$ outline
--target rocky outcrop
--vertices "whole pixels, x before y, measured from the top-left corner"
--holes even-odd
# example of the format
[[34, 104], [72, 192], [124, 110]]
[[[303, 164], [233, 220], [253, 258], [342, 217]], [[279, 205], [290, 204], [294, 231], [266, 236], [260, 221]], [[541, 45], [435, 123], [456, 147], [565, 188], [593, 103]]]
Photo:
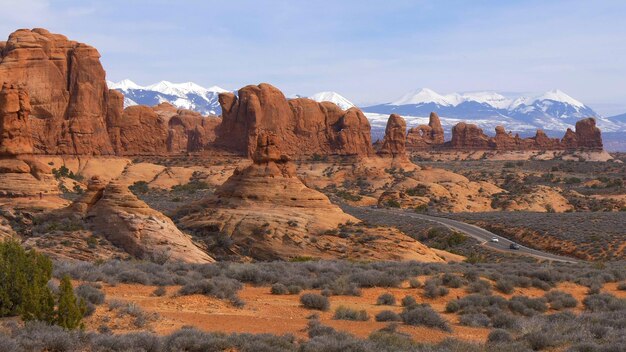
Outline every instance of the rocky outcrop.
[[435, 112], [431, 112], [428, 125], [419, 125], [408, 130], [406, 141], [406, 145], [408, 150], [423, 149], [430, 149], [442, 145], [444, 142], [444, 132], [439, 117]]
[[381, 148], [378, 150], [378, 154], [382, 156], [401, 157], [406, 157], [406, 149], [405, 145], [406, 141], [406, 121], [400, 116], [396, 114], [391, 114], [386, 125], [385, 134]]
[[0, 159], [0, 197], [36, 197], [42, 195], [59, 194], [58, 182], [55, 178], [50, 167], [37, 161], [28, 159], [22, 160], [15, 157], [5, 157]]
[[99, 60], [100, 55], [96, 49], [88, 45], [69, 40], [64, 36], [51, 33], [44, 29], [21, 29], [11, 34], [0, 53], [0, 81], [21, 86], [30, 96], [31, 111], [30, 115], [34, 152], [48, 154], [69, 154], [90, 155], [113, 154], [113, 149], [107, 134], [106, 122], [108, 115], [116, 113], [109, 110], [109, 99], [110, 93], [105, 82], [105, 73]]
[[70, 208], [86, 215], [85, 219], [94, 232], [102, 235], [113, 244], [136, 258], [160, 262], [169, 261], [178, 261], [196, 263], [204, 263], [215, 262], [212, 258], [194, 244], [189, 236], [181, 232], [170, 219], [153, 209], [133, 195], [124, 184], [113, 182], [105, 186], [99, 179], [95, 178], [90, 181], [87, 192], [77, 201]]
[[117, 124], [110, 126], [109, 131], [117, 155], [155, 155], [167, 153], [166, 141], [168, 134], [166, 122], [157, 114], [153, 108], [146, 106], [139, 105], [126, 108]]
[[264, 132], [279, 136], [279, 148], [282, 154], [292, 157], [298, 157], [315, 154], [326, 155], [373, 155], [369, 121], [359, 109], [353, 108], [344, 111], [335, 104], [327, 102], [318, 103], [312, 100], [303, 98], [287, 100], [281, 91], [271, 85], [263, 83], [257, 86], [249, 85], [239, 90], [237, 96], [231, 93], [221, 93], [219, 99], [222, 110], [223, 121], [218, 130], [216, 145], [251, 157], [255, 150], [257, 137]]
[[596, 122], [594, 118], [588, 118], [576, 122], [575, 129], [577, 143], [576, 147], [582, 149], [596, 149], [601, 150], [603, 146], [600, 129], [596, 127]]
[[156, 112], [163, 120], [167, 122], [168, 132], [166, 143], [168, 152], [178, 154], [201, 151], [214, 142], [216, 138], [216, 129], [220, 125], [222, 120], [216, 117], [205, 117], [198, 113], [187, 109], [179, 109], [168, 103], [162, 103], [153, 108]]
[[601, 131], [596, 127], [595, 118], [588, 118], [576, 122], [576, 131], [568, 129], [562, 139], [554, 138], [549, 138], [542, 130], [538, 130], [534, 138], [522, 138], [507, 131], [501, 126], [497, 126], [495, 130], [496, 134], [494, 137], [489, 137], [479, 128], [475, 125], [462, 122], [454, 126], [452, 130], [452, 138], [450, 142], [444, 143], [446, 148], [457, 150], [485, 150], [508, 151], [554, 150], [602, 150], [602, 144]]
[[477, 125], [461, 122], [454, 126], [452, 130], [452, 138], [448, 145], [453, 149], [489, 149], [489, 138]]
[[551, 138], [547, 136], [543, 130], [537, 129], [535, 137], [531, 138], [533, 139], [532, 145], [540, 150], [556, 150], [560, 148], [560, 140], [557, 138]]
[[4, 84], [0, 92], [0, 156], [12, 155], [29, 154], [33, 153], [33, 146], [31, 132], [29, 115], [31, 110], [28, 94], [23, 90], [12, 85]]
[[[325, 195], [304, 185], [296, 175], [295, 166], [283, 153], [279, 137], [271, 133], [260, 132], [255, 143], [255, 150], [251, 153], [254, 163], [245, 169], [236, 171], [211, 197], [181, 209], [174, 217], [182, 228], [205, 237], [216, 255], [227, 257], [251, 258], [261, 260], [287, 259], [305, 256], [330, 259], [335, 258], [369, 259], [441, 261], [430, 249], [398, 231], [386, 230], [377, 235], [370, 233], [376, 229], [362, 229], [360, 234], [352, 236], [337, 236], [338, 228], [346, 224], [357, 223], [357, 219], [345, 213], [337, 206], [331, 203]], [[369, 236], [369, 243], [359, 242], [359, 236]], [[370, 250], [365, 251], [364, 246]]]
[[109, 133], [116, 155], [144, 155], [177, 154], [200, 151], [204, 149], [215, 140], [215, 130], [222, 120], [215, 117], [204, 117], [198, 113], [184, 109], [179, 109], [168, 103], [163, 103], [154, 107], [150, 107], [138, 105], [126, 108], [120, 117], [109, 122]]

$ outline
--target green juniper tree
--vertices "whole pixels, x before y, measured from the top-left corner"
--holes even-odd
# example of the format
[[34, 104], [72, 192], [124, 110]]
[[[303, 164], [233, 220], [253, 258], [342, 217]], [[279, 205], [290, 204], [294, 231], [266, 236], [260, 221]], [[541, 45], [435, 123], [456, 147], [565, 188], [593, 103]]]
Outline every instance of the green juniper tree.
[[48, 257], [33, 250], [27, 251], [22, 248], [19, 242], [12, 240], [0, 242], [0, 317], [19, 315], [24, 321], [37, 320], [59, 325], [67, 329], [74, 329], [81, 326], [81, 321], [86, 309], [85, 301], [78, 300], [74, 294], [70, 279], [66, 276], [61, 281], [58, 298], [54, 295], [48, 286], [48, 283], [52, 277], [52, 263]]
[[86, 304], [82, 299], [80, 300], [75, 296], [69, 276], [65, 275], [62, 279], [59, 288], [59, 294], [57, 312], [56, 324], [67, 329], [75, 329], [83, 326], [81, 322], [86, 310]]
[[52, 263], [47, 257], [34, 251], [25, 251], [16, 240], [0, 242], [0, 316], [12, 316], [19, 315], [25, 320], [40, 320], [52, 322], [54, 318], [54, 298], [47, 284], [52, 275]]

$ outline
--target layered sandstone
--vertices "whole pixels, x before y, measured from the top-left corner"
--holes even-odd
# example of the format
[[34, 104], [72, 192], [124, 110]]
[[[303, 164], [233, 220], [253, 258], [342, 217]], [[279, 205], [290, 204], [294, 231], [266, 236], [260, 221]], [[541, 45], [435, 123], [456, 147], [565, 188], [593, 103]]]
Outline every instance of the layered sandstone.
[[265, 132], [279, 136], [280, 149], [286, 156], [297, 157], [316, 154], [323, 155], [373, 155], [369, 121], [358, 108], [351, 108], [345, 111], [333, 103], [325, 102], [319, 103], [312, 100], [303, 98], [287, 100], [281, 91], [271, 85], [263, 83], [257, 86], [249, 85], [239, 90], [237, 95], [230, 93], [221, 93], [219, 99], [222, 110], [223, 121], [218, 130], [216, 145], [250, 156], [255, 152], [257, 136]]
[[31, 111], [30, 101], [27, 93], [13, 85], [4, 84], [0, 92], [0, 156], [8, 155], [32, 154], [33, 148], [29, 116]]
[[406, 143], [407, 149], [424, 149], [436, 147], [442, 145], [444, 142], [444, 132], [439, 117], [435, 112], [431, 112], [428, 125], [420, 125], [409, 129], [406, 139]]
[[207, 263], [215, 261], [211, 257], [193, 243], [190, 237], [179, 230], [169, 218], [150, 207], [131, 193], [125, 184], [114, 182], [107, 185], [96, 177], [89, 181], [88, 189], [83, 196], [72, 205], [70, 209], [75, 214], [84, 214], [85, 220], [95, 232], [102, 235], [113, 244], [136, 258], [159, 261], [179, 261], [197, 263]]
[[88, 45], [69, 40], [64, 36], [51, 33], [44, 29], [22, 29], [11, 34], [0, 53], [0, 81], [21, 86], [30, 96], [31, 111], [30, 115], [34, 152], [46, 154], [69, 154], [90, 155], [113, 154], [113, 149], [107, 134], [107, 116], [116, 112], [110, 110], [109, 99], [110, 93], [105, 82], [105, 72], [99, 60], [100, 55], [96, 49]]
[[58, 182], [53, 175], [50, 167], [35, 160], [27, 159], [22, 160], [15, 157], [5, 157], [0, 159], [0, 196], [17, 197], [37, 197], [41, 195], [48, 195], [61, 193], [59, 191]]
[[[382, 231], [376, 236], [369, 234], [372, 240], [365, 245], [371, 250], [366, 252], [362, 250], [364, 244], [359, 242], [359, 236], [367, 235], [338, 236], [337, 229], [347, 224], [359, 222], [355, 218], [343, 212], [323, 194], [304, 185], [296, 175], [295, 165], [288, 161], [282, 152], [278, 137], [261, 131], [257, 138], [255, 150], [252, 154], [254, 164], [242, 170], [238, 170], [216, 191], [215, 195], [194, 205], [181, 209], [175, 217], [180, 226], [196, 234], [206, 236], [214, 245], [214, 252], [224, 256], [246, 257], [261, 260], [284, 259], [306, 256], [321, 258], [386, 259], [442, 261], [437, 255], [425, 246], [398, 231]], [[218, 240], [225, 236], [229, 241]]]

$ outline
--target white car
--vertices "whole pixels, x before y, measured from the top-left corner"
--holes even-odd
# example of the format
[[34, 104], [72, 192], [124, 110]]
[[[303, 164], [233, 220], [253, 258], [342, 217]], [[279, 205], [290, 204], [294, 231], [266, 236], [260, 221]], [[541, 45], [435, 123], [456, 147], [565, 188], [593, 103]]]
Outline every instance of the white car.
[[499, 242], [499, 239], [496, 237], [492, 237], [494, 238], [491, 238], [490, 242], [497, 243]]

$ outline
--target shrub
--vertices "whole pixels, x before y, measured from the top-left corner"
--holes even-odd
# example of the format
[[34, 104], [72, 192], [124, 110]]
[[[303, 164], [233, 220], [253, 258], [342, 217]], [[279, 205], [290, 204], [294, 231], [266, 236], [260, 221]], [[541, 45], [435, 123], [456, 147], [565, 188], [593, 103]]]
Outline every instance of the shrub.
[[396, 304], [395, 296], [393, 294], [389, 293], [382, 293], [377, 299], [377, 304], [380, 305], [389, 305], [391, 306]]
[[494, 328], [507, 329], [514, 329], [518, 328], [519, 324], [518, 320], [515, 316], [508, 314], [504, 312], [500, 312], [493, 315], [491, 319], [491, 323]]
[[353, 309], [342, 306], [339, 306], [335, 311], [333, 318], [337, 320], [344, 320], [361, 321], [365, 321], [369, 320], [369, 316], [365, 310], [358, 311]]
[[467, 286], [466, 291], [469, 293], [476, 293], [489, 294], [491, 291], [491, 285], [488, 281], [480, 279], [471, 283]]
[[447, 287], [452, 288], [458, 288], [464, 285], [462, 278], [456, 275], [448, 273], [445, 273], [442, 277], [442, 284]]
[[549, 347], [553, 347], [558, 345], [558, 341], [557, 341], [546, 333], [542, 331], [535, 331], [527, 334], [522, 337], [523, 340], [527, 342], [530, 347], [534, 350], [541, 350], [545, 349]]
[[188, 283], [179, 290], [180, 295], [200, 294], [215, 297], [221, 299], [228, 299], [235, 304], [239, 300], [236, 294], [243, 286], [239, 281], [222, 276], [218, 276], [208, 279], [204, 279]]
[[128, 187], [131, 192], [136, 195], [146, 194], [150, 190], [147, 182], [145, 181], [137, 181]]
[[293, 295], [298, 294], [302, 291], [302, 288], [300, 286], [296, 285], [290, 285], [286, 288], [288, 289], [288, 293]]
[[590, 295], [583, 299], [583, 304], [585, 307], [585, 309], [594, 312], [599, 312], [618, 311], [626, 309], [626, 300], [617, 298], [611, 294], [605, 293], [598, 294]]
[[417, 305], [417, 303], [416, 299], [412, 296], [406, 295], [401, 301], [401, 305], [404, 307], [409, 307]]
[[546, 298], [535, 298], [535, 299], [524, 296], [513, 296], [509, 302], [509, 309], [513, 312], [526, 316], [532, 316], [538, 313], [542, 313], [547, 311]]
[[105, 299], [105, 294], [98, 288], [91, 284], [80, 284], [75, 290], [75, 294], [86, 302], [96, 305], [104, 304]]
[[617, 288], [617, 289], [622, 291], [626, 291], [626, 281], [618, 283]]
[[500, 279], [496, 281], [495, 286], [496, 290], [503, 293], [508, 294], [510, 294], [514, 292], [514, 287], [512, 282], [508, 280], [502, 279]]
[[566, 308], [573, 308], [577, 306], [578, 302], [571, 294], [556, 290], [554, 290], [547, 293], [545, 297], [550, 305], [550, 309], [551, 308], [555, 310], [560, 310]]
[[509, 343], [513, 341], [513, 338], [510, 333], [505, 330], [501, 329], [495, 329], [489, 333], [487, 341], [489, 343]]
[[159, 297], [165, 296], [167, 292], [165, 287], [163, 286], [159, 286], [153, 291], [153, 295]]
[[278, 283], [271, 285], [271, 294], [276, 295], [285, 295], [289, 293], [288, 287], [283, 284], [279, 283]]
[[460, 324], [462, 325], [476, 327], [485, 327], [489, 326], [490, 322], [490, 318], [484, 314], [480, 313], [474, 313], [470, 314], [465, 314], [460, 317]]
[[409, 286], [412, 288], [420, 288], [422, 285], [420, 281], [417, 279], [413, 278], [409, 280]]
[[379, 322], [389, 322], [402, 321], [402, 319], [399, 314], [389, 310], [385, 310], [380, 312], [375, 316], [375, 320]]
[[425, 282], [424, 289], [424, 295], [429, 298], [435, 298], [444, 296], [449, 293], [449, 289], [441, 285], [441, 280], [437, 278], [430, 278]]
[[435, 328], [445, 331], [450, 332], [451, 328], [445, 319], [444, 319], [435, 311], [429, 306], [424, 305], [423, 305], [405, 309], [400, 315], [404, 323], [408, 325], [417, 326], [423, 326]]
[[305, 293], [300, 297], [300, 301], [303, 306], [308, 309], [313, 309], [317, 310], [326, 311], [329, 309], [330, 305], [329, 299], [326, 297], [318, 294], [310, 293]]

